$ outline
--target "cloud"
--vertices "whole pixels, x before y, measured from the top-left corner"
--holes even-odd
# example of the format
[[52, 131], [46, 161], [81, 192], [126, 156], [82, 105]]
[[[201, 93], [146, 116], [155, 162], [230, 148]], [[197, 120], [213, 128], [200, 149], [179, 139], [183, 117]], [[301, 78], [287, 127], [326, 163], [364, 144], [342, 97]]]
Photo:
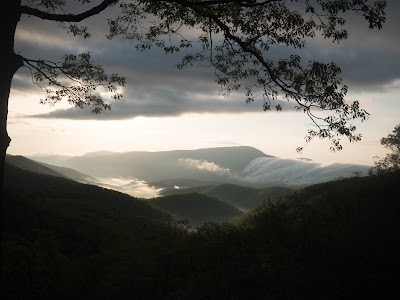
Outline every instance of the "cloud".
[[349, 86], [351, 90], [358, 91], [362, 90], [369, 91], [375, 91], [378, 89], [384, 90], [385, 86], [400, 78], [400, 45], [397, 50], [387, 46], [392, 42], [386, 41], [381, 41], [378, 43], [386, 43], [386, 47], [369, 46], [365, 45], [361, 46], [344, 41], [341, 45], [331, 45], [331, 48], [327, 45], [318, 49], [316, 45], [305, 50], [308, 58], [324, 62], [335, 62], [342, 70], [342, 77], [345, 84]]
[[400, 1], [396, 0], [387, 0], [386, 16], [386, 20], [381, 30], [368, 28], [368, 22], [361, 15], [349, 14], [345, 15], [347, 22], [345, 27], [349, 32], [349, 38], [338, 44], [329, 41], [318, 39], [313, 39], [301, 53], [308, 53], [308, 57], [312, 57], [319, 60], [326, 61], [332, 61], [338, 64], [342, 69], [342, 74], [346, 84], [353, 90], [365, 90], [369, 91], [379, 89], [384, 89], [384, 85], [400, 79], [400, 39], [398, 39], [398, 28], [400, 28]]
[[271, 157], [258, 158], [250, 162], [248, 166], [242, 171], [239, 177], [241, 181], [250, 183], [252, 185], [261, 186], [282, 184], [286, 184], [292, 186], [296, 186], [309, 185], [333, 180], [339, 177], [351, 177], [355, 175], [355, 172], [359, 172], [365, 175], [369, 171], [370, 166], [351, 164], [337, 164], [323, 165], [318, 163], [301, 160], [294, 160]]
[[[77, 108], [61, 109], [56, 110], [49, 113], [32, 115], [31, 118], [52, 118], [75, 119], [89, 119], [110, 120], [129, 119], [140, 116], [155, 117], [178, 116], [187, 113], [239, 113], [258, 112], [262, 111], [262, 102], [260, 98], [251, 103], [246, 103], [243, 97], [238, 95], [227, 98], [218, 97], [207, 92], [192, 92], [188, 89], [184, 90], [180, 90], [172, 88], [158, 87], [154, 87], [148, 90], [144, 90], [140, 88], [136, 91], [128, 90], [123, 99], [111, 102], [112, 106], [111, 111], [105, 111], [97, 115], [92, 114], [88, 108], [82, 109]], [[293, 111], [294, 105], [286, 101], [276, 100], [272, 104], [279, 104], [283, 107], [284, 111]]]
[[253, 160], [238, 174], [232, 174], [229, 169], [224, 168], [212, 162], [192, 159], [179, 159], [179, 162], [190, 172], [186, 175], [203, 179], [207, 178], [221, 182], [226, 182], [246, 186], [260, 187], [275, 186], [280, 186], [285, 185], [295, 187], [305, 186], [320, 183], [331, 181], [343, 177], [352, 177], [356, 175], [366, 175], [371, 166], [352, 164], [343, 164], [337, 163], [326, 165], [301, 159], [302, 160], [294, 160], [275, 157], [262, 157]]
[[[91, 51], [93, 58], [104, 66], [108, 73], [117, 73], [127, 77], [127, 85], [124, 90], [124, 100], [113, 103], [112, 111], [97, 115], [90, 114], [90, 110], [68, 109], [33, 116], [40, 118], [94, 119], [112, 120], [132, 118], [138, 116], [175, 116], [187, 113], [235, 113], [259, 111], [262, 109], [262, 101], [246, 105], [244, 94], [233, 94], [227, 99], [221, 99], [218, 95], [218, 87], [214, 81], [214, 69], [207, 67], [195, 67], [185, 70], [176, 70], [175, 65], [183, 54], [167, 55], [160, 49], [154, 49], [144, 52], [137, 52], [134, 47], [136, 42], [119, 39], [107, 40], [107, 19], [118, 7], [112, 9], [85, 21], [92, 34], [92, 38], [85, 40], [79, 37], [73, 37], [64, 30], [53, 23], [33, 18], [24, 17], [18, 26], [16, 38], [16, 50], [22, 54], [34, 59], [48, 59], [60, 61], [65, 53]], [[369, 30], [367, 22], [359, 16], [346, 15], [348, 22], [346, 28], [350, 29], [350, 38], [338, 44], [316, 38], [309, 41], [305, 48], [299, 51], [285, 47], [273, 47], [268, 54], [269, 59], [285, 58], [294, 53], [301, 55], [305, 63], [310, 60], [320, 60], [326, 62], [335, 62], [342, 68], [344, 80], [351, 90], [369, 90], [384, 89], [400, 78], [400, 39], [397, 38], [400, 21], [398, 14], [400, 10], [400, 1], [388, 0], [387, 21], [382, 30]], [[27, 76], [15, 78], [13, 88], [28, 91], [31, 83]], [[277, 104], [282, 104], [291, 109], [292, 105], [278, 101]], [[39, 90], [32, 84], [32, 89]]]
[[225, 168], [222, 167], [215, 163], [206, 161], [207, 160], [201, 160], [191, 159], [185, 158], [187, 159], [179, 159], [178, 161], [183, 163], [189, 166], [202, 171], [206, 171], [210, 172], [215, 173], [231, 176], [229, 169]]
[[289, 186], [305, 186], [334, 180], [338, 178], [347, 177], [352, 177], [357, 174], [366, 176], [371, 166], [352, 164], [346, 164], [336, 163], [326, 165], [303, 159], [294, 160], [275, 157], [261, 157], [251, 161], [239, 174], [232, 174], [229, 169], [224, 168], [213, 162], [191, 159], [178, 159], [183, 166], [191, 169], [191, 176], [196, 176], [206, 171], [211, 177], [215, 176], [219, 181], [232, 183], [247, 186], [259, 187], [288, 185]]
[[124, 178], [120, 177], [118, 178], [101, 178], [102, 182], [97, 184], [106, 188], [110, 188], [130, 195], [134, 197], [143, 198], [147, 199], [159, 196], [159, 193], [162, 189], [150, 186], [147, 182], [133, 178]]
[[[369, 166], [352, 164], [336, 164], [325, 165], [302, 159], [296, 160], [292, 160], [273, 157], [263, 157], [252, 160], [238, 175], [233, 175], [230, 170], [210, 161], [185, 158], [178, 159], [178, 167], [183, 168], [187, 178], [192, 178], [214, 180], [218, 182], [226, 182], [246, 186], [260, 187], [275, 186], [281, 186], [285, 185], [293, 187], [305, 186], [330, 181], [343, 177], [353, 177], [358, 173], [362, 175], [366, 175], [370, 167]], [[146, 181], [128, 177], [120, 177], [116, 178], [100, 178], [102, 182], [98, 185], [108, 188], [111, 188], [128, 194], [136, 197], [145, 198], [157, 197], [162, 189], [149, 185]], [[174, 186], [175, 189], [179, 189], [179, 186]]]

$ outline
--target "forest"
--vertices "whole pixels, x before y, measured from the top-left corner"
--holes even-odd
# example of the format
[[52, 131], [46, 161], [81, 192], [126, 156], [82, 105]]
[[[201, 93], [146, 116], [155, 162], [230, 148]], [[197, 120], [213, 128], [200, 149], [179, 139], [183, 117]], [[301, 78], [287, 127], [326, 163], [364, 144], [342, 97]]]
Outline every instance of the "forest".
[[[390, 152], [367, 173], [371, 164], [355, 168], [359, 158], [369, 155], [378, 135], [398, 120], [399, 71], [398, 62], [398, 1], [368, 0], [6, 0], [1, 3], [0, 33], [2, 37], [0, 79], [0, 187], [1, 299], [175, 299], [179, 300], [214, 299], [385, 299], [398, 293], [398, 279], [400, 244], [399, 200], [400, 164], [400, 124], [380, 143]], [[288, 142], [298, 135], [298, 129], [305, 130], [305, 138], [295, 147], [299, 155], [312, 142], [337, 153], [352, 143], [365, 141], [364, 148], [349, 158], [325, 167], [313, 160], [316, 156], [281, 160], [274, 152], [268, 155], [250, 145], [263, 145], [264, 149], [277, 146], [278, 155], [288, 149]], [[160, 194], [147, 200], [128, 193], [138, 182]], [[270, 117], [267, 128], [253, 122], [255, 110], [248, 105], [254, 103]], [[174, 139], [184, 144], [184, 149], [193, 149], [202, 145], [229, 145], [225, 147], [192, 150], [172, 150]], [[160, 125], [151, 127], [143, 126], [163, 117], [176, 120], [176, 128]], [[117, 188], [113, 184], [101, 181], [105, 177], [134, 180]], [[17, 154], [45, 153], [52, 153], [34, 162]], [[40, 113], [29, 100], [52, 106]], [[292, 113], [298, 111], [309, 123], [299, 124]], [[157, 146], [158, 151], [134, 151], [146, 145]], [[129, 153], [110, 148], [120, 141]], [[66, 158], [67, 149], [86, 154]], [[185, 73], [178, 76], [170, 70], [172, 60], [175, 67]], [[218, 117], [215, 125], [198, 115]], [[248, 118], [231, 121], [225, 118], [244, 114]], [[146, 123], [130, 128], [137, 117]], [[282, 122], [275, 121], [272, 112], [281, 113]], [[371, 116], [372, 123], [368, 128], [360, 125]], [[212, 88], [209, 79], [214, 79], [217, 89]], [[202, 141], [195, 132], [205, 132]], [[181, 123], [183, 116], [190, 118], [188, 123]], [[60, 110], [51, 107], [63, 102]], [[59, 162], [52, 167], [48, 159]], [[26, 87], [32, 82], [37, 90]], [[339, 171], [345, 176], [333, 177]], [[235, 101], [228, 104], [228, 95]], [[220, 124], [228, 126], [218, 131]]]
[[92, 185], [78, 183], [68, 179], [32, 172], [8, 163], [6, 168], [2, 257], [2, 294], [7, 299], [250, 299], [310, 299], [381, 298], [397, 287], [396, 274], [398, 263], [400, 225], [397, 218], [400, 208], [398, 193], [399, 172], [341, 179], [296, 190], [282, 196], [270, 199], [254, 210], [230, 222], [221, 223], [207, 222], [196, 228], [191, 228], [187, 220], [181, 220], [150, 202]]

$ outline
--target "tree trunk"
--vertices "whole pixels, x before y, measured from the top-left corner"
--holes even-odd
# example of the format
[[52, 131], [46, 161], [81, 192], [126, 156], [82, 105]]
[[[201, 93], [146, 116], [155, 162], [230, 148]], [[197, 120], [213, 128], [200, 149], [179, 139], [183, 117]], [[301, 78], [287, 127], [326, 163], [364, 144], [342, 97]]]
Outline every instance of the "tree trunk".
[[15, 73], [23, 64], [22, 56], [17, 55], [14, 51], [14, 39], [16, 28], [21, 16], [20, 11], [21, 0], [3, 0], [0, 6], [1, 13], [0, 16], [0, 37], [1, 39], [0, 54], [1, 65], [0, 70], [0, 191], [3, 192], [4, 178], [4, 172], [6, 153], [8, 147], [11, 140], [7, 132], [7, 126], [8, 104], [12, 79]]

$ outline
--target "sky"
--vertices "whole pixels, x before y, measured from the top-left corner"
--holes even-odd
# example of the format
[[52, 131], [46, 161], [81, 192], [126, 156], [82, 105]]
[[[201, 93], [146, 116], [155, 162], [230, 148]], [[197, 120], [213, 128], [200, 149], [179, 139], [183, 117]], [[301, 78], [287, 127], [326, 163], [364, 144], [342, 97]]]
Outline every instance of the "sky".
[[[175, 67], [181, 55], [165, 55], [163, 51], [156, 49], [144, 52], [136, 52], [134, 42], [116, 38], [107, 40], [107, 18], [112, 15], [112, 11], [106, 11], [85, 21], [93, 37], [87, 40], [72, 36], [65, 30], [50, 22], [31, 17], [23, 17], [18, 25], [16, 34], [15, 51], [30, 59], [46, 59], [58, 61], [67, 53], [90, 51], [92, 56], [105, 67], [106, 71], [126, 76], [127, 84], [122, 90], [124, 97], [120, 100], [112, 102], [112, 109], [99, 115], [90, 114], [87, 110], [71, 108], [67, 103], [61, 102], [52, 107], [38, 103], [45, 96], [33, 82], [28, 68], [21, 68], [14, 77], [9, 104], [8, 131], [12, 141], [7, 153], [15, 155], [52, 154], [79, 155], [92, 151], [107, 150], [120, 152], [141, 150], [148, 151], [158, 151], [246, 145], [255, 147], [267, 154], [289, 159], [305, 157], [320, 163], [351, 163], [372, 165], [376, 156], [384, 156], [386, 151], [380, 144], [380, 138], [386, 136], [400, 121], [400, 37], [398, 31], [400, 27], [400, 1], [388, 0], [387, 21], [381, 30], [370, 30], [364, 19], [349, 14], [348, 26], [350, 37], [339, 44], [317, 38], [309, 41], [299, 54], [306, 60], [335, 61], [342, 69], [344, 82], [349, 86], [348, 101], [357, 100], [371, 115], [368, 121], [356, 124], [358, 132], [363, 135], [362, 141], [351, 145], [343, 139], [344, 150], [337, 152], [329, 152], [329, 141], [313, 140], [300, 155], [295, 148], [304, 145], [304, 138], [310, 125], [309, 120], [303, 113], [294, 111], [288, 104], [282, 112], [263, 112], [261, 100], [246, 104], [244, 93], [234, 93], [227, 97], [219, 95], [212, 68], [198, 67], [180, 70]], [[281, 48], [270, 55], [283, 58], [292, 53], [291, 49]]]

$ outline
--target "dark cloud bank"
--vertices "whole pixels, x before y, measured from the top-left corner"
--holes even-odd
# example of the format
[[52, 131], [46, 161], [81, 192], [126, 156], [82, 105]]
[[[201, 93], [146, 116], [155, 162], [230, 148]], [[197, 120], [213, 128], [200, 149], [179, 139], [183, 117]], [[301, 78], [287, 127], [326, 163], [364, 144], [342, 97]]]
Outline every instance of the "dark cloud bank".
[[[16, 47], [22, 54], [34, 59], [47, 59], [60, 60], [64, 53], [90, 51], [97, 60], [102, 63], [108, 72], [121, 74], [127, 77], [127, 83], [122, 101], [113, 102], [112, 112], [106, 112], [99, 116], [91, 114], [89, 110], [69, 109], [56, 111], [46, 114], [34, 115], [38, 118], [99, 119], [125, 119], [140, 116], [174, 116], [186, 113], [233, 113], [262, 111], [262, 102], [246, 105], [242, 94], [236, 94], [222, 101], [218, 96], [218, 87], [214, 82], [213, 69], [202, 67], [181, 71], [176, 70], [174, 66], [179, 59], [180, 55], [165, 55], [163, 51], [156, 49], [141, 53], [134, 50], [134, 42], [121, 40], [117, 38], [110, 41], [105, 38], [107, 31], [106, 20], [113, 12], [109, 11], [87, 20], [93, 38], [86, 40], [72, 37], [65, 31], [50, 23], [38, 21], [34, 18], [24, 18], [18, 28], [25, 33], [25, 38], [17, 38]], [[368, 91], [380, 89], [400, 78], [400, 39], [398, 39], [398, 28], [400, 28], [400, 1], [388, 0], [387, 21], [382, 30], [369, 30], [367, 22], [358, 16], [348, 15], [349, 39], [338, 45], [334, 43], [317, 39], [312, 40], [299, 53], [305, 61], [311, 60], [334, 61], [342, 68], [345, 83], [354, 91]], [[293, 49], [278, 47], [270, 51], [269, 58], [276, 59], [295, 53]], [[16, 80], [13, 89], [28, 89], [27, 85]], [[282, 102], [288, 109], [294, 107]], [[32, 39], [26, 38], [31, 31]]]

